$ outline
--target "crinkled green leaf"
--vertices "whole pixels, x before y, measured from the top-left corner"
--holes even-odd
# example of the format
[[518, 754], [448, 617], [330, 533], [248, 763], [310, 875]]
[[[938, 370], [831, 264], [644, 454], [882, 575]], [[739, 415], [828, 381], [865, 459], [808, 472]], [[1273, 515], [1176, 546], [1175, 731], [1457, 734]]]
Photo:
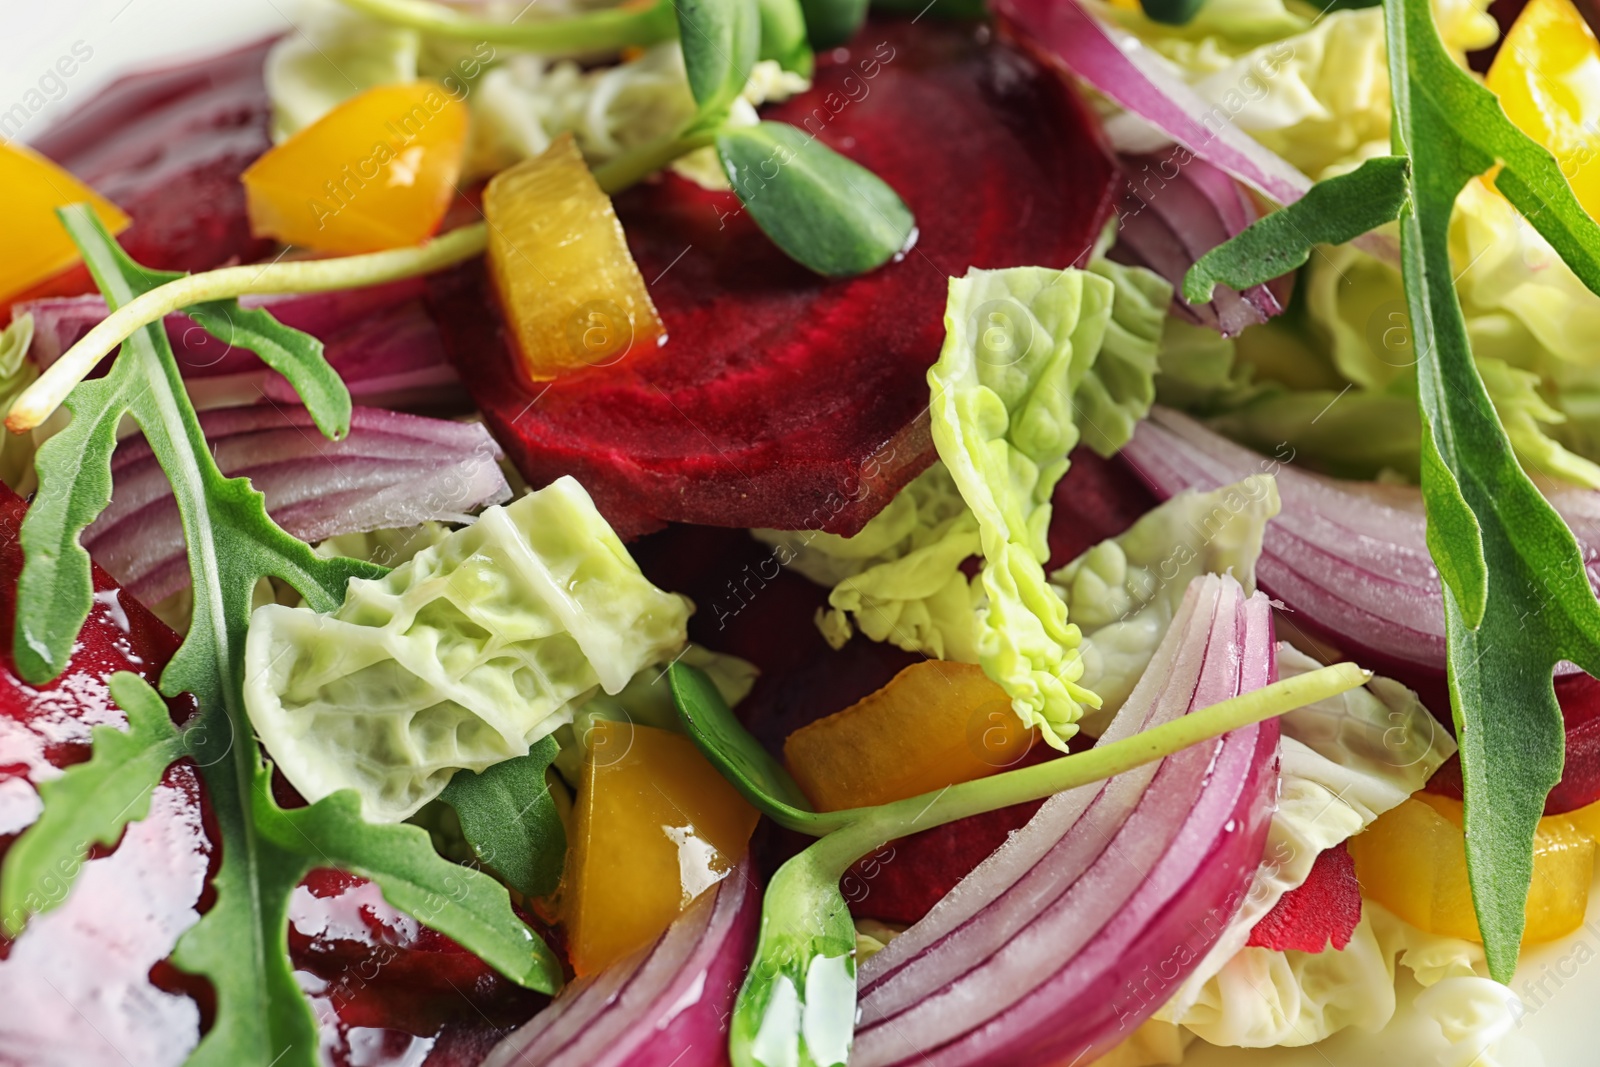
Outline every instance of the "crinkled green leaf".
[[1298, 201], [1263, 217], [1230, 240], [1206, 253], [1186, 274], [1183, 289], [1186, 300], [1197, 305], [1209, 302], [1218, 283], [1242, 290], [1267, 282], [1304, 264], [1317, 244], [1343, 244], [1398, 218], [1408, 195], [1409, 160], [1404, 155], [1372, 158], [1353, 171], [1317, 183]]
[[1073, 398], [1073, 416], [1085, 444], [1106, 458], [1120, 450], [1131, 438], [1137, 423], [1147, 416], [1155, 397], [1154, 377], [1158, 364], [1158, 353], [1173, 289], [1164, 279], [1150, 271], [1097, 258], [1087, 269], [1112, 281], [1116, 288], [1106, 333], [1091, 368], [1079, 384]]
[[733, 186], [753, 220], [789, 257], [824, 276], [850, 276], [877, 268], [907, 248], [916, 229], [913, 215], [897, 193], [877, 176], [796, 127], [776, 122], [763, 122], [756, 126], [723, 128], [716, 136], [716, 147]]
[[136, 675], [120, 671], [110, 677], [111, 698], [128, 714], [127, 730], [100, 724], [91, 729], [92, 753], [90, 760], [69, 767], [61, 777], [41, 782], [37, 788], [44, 806], [40, 816], [10, 847], [0, 868], [0, 916], [4, 917], [4, 934], [15, 938], [27, 916], [48, 910], [63, 899], [62, 883], [71, 881], [93, 845], [115, 845], [127, 824], [146, 817], [151, 798], [167, 767], [185, 753], [185, 741], [159, 694]]
[[387, 823], [406, 818], [437, 796], [459, 769], [478, 771], [528, 752], [530, 744], [564, 724], [597, 689], [618, 694], [638, 672], [675, 655], [684, 646], [688, 609], [684, 599], [650, 584], [577, 481], [567, 476], [504, 507], [488, 507], [475, 523], [424, 549], [380, 579], [352, 581], [334, 612], [267, 604], [253, 613], [245, 656], [244, 699], [251, 723], [287, 779], [311, 802], [346, 788], [359, 792], [368, 818]]
[[527, 897], [539, 897], [552, 893], [559, 884], [567, 846], [565, 829], [545, 776], [559, 749], [554, 737], [547, 736], [532, 746], [527, 755], [500, 762], [479, 773], [459, 771], [438, 798], [456, 811], [464, 835], [478, 861], [492, 868], [513, 888]]

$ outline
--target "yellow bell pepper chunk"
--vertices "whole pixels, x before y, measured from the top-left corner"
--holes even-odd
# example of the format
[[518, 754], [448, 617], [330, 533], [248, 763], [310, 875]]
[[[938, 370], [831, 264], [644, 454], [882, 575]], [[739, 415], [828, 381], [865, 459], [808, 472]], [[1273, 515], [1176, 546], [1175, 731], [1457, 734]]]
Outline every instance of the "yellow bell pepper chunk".
[[129, 226], [130, 217], [65, 170], [19, 143], [0, 143], [0, 188], [6, 192], [6, 225], [0, 229], [0, 301], [8, 300], [37, 286], [79, 261], [78, 252], [54, 213], [56, 208], [86, 201], [109, 231], [116, 234]]
[[1505, 38], [1487, 77], [1487, 86], [1496, 93], [1509, 118], [1530, 137], [1552, 152], [1582, 206], [1591, 216], [1600, 217], [1600, 44], [1571, 0], [1530, 0]]
[[784, 753], [789, 770], [815, 808], [826, 811], [886, 803], [990, 775], [1017, 763], [1028, 751], [1036, 736], [1021, 723], [1004, 691], [976, 665], [930, 660], [905, 668], [885, 686], [850, 707], [797, 730], [785, 740]]
[[745, 853], [759, 815], [707, 761], [686, 737], [669, 731], [625, 722], [599, 721], [594, 727], [575, 805], [574, 841], [561, 894], [571, 962], [578, 975], [593, 974], [652, 941], [698, 896], [730, 873]]
[[487, 186], [482, 207], [489, 225], [489, 267], [527, 377], [537, 382], [579, 369], [616, 364], [633, 352], [653, 349], [665, 332], [610, 201], [598, 185], [569, 134], [563, 134], [542, 154], [499, 173]]
[[[1349, 848], [1363, 893], [1421, 929], [1481, 943], [1467, 876], [1461, 802], [1427, 793], [1419, 793], [1378, 818], [1363, 832], [1350, 839]], [[1594, 869], [1596, 842], [1573, 818], [1595, 826], [1597, 812], [1578, 812], [1541, 818], [1534, 842], [1534, 871], [1526, 907], [1525, 943], [1553, 940], [1577, 929], [1583, 920]]]
[[456, 192], [468, 133], [469, 111], [436, 82], [420, 82], [372, 88], [350, 99], [268, 151], [242, 174], [253, 234], [325, 253], [354, 254], [415, 245], [435, 233]]

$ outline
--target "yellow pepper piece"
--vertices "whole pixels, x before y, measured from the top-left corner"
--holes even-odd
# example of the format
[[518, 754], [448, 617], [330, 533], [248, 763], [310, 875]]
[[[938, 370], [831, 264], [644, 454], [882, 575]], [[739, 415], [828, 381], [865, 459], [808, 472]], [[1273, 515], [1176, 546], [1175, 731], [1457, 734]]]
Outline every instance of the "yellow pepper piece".
[[[1418, 927], [1434, 933], [1481, 942], [1467, 878], [1461, 802], [1427, 793], [1419, 793], [1378, 818], [1363, 832], [1350, 839], [1349, 845], [1363, 893]], [[1524, 943], [1547, 941], [1566, 935], [1582, 924], [1594, 870], [1595, 839], [1575, 824], [1574, 816], [1595, 822], [1587, 808], [1578, 813], [1541, 818], [1534, 842], [1534, 873], [1527, 902]]]
[[1011, 766], [1025, 756], [1036, 736], [1016, 716], [1004, 691], [976, 665], [930, 660], [905, 668], [885, 686], [846, 709], [790, 733], [784, 745], [785, 762], [804, 793], [818, 810], [827, 811], [886, 803], [990, 775]]
[[1600, 105], [1600, 44], [1571, 0], [1530, 0], [1505, 38], [1487, 77], [1487, 86], [1496, 93], [1509, 118], [1531, 138], [1552, 152], [1583, 207], [1591, 216], [1600, 217]]
[[5, 301], [34, 288], [78, 261], [78, 252], [56, 216], [54, 208], [82, 202], [89, 203], [102, 223], [114, 234], [124, 230], [131, 221], [126, 214], [62, 168], [18, 143], [0, 143], [0, 188], [6, 192], [6, 225], [0, 229], [0, 301]]
[[652, 941], [701, 893], [725, 877], [743, 857], [759, 815], [707, 761], [686, 737], [669, 731], [630, 723], [599, 721], [589, 736], [590, 747], [575, 805], [574, 843], [561, 893], [571, 962], [578, 975], [593, 974]]
[[372, 88], [350, 99], [268, 151], [243, 174], [252, 233], [325, 253], [354, 254], [415, 245], [435, 233], [455, 194], [468, 133], [469, 111], [436, 82], [421, 82]]
[[541, 381], [590, 366], [606, 366], [622, 361], [630, 352], [652, 349], [665, 332], [608, 197], [599, 187], [569, 134], [562, 135], [541, 155], [501, 172], [487, 186], [482, 204], [489, 227], [489, 267], [528, 378]]

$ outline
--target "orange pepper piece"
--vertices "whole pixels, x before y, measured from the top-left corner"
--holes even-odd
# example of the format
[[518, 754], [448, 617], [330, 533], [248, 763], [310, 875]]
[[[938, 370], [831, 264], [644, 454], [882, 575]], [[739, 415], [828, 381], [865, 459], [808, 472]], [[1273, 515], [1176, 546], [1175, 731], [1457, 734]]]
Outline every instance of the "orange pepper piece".
[[350, 255], [418, 244], [435, 233], [455, 194], [468, 134], [469, 109], [434, 81], [371, 88], [347, 101], [265, 153], [243, 175], [252, 233], [321, 252]]
[[904, 669], [886, 685], [850, 707], [794, 731], [785, 741], [784, 756], [791, 773], [817, 810], [827, 811], [885, 803], [989, 775], [1018, 763], [1028, 752], [1036, 735], [1021, 723], [1003, 690], [974, 665], [928, 659]]
[[9, 300], [43, 284], [79, 261], [78, 252], [55, 214], [55, 208], [87, 201], [99, 219], [114, 234], [129, 226], [130, 217], [68, 172], [21, 144], [0, 142], [0, 187], [6, 191], [6, 225], [0, 229], [0, 301]]
[[587, 367], [617, 364], [632, 351], [653, 349], [665, 332], [608, 196], [600, 188], [569, 134], [562, 134], [543, 154], [504, 170], [488, 183], [482, 204], [489, 227], [488, 255], [491, 273], [527, 376], [537, 382]]
[[1600, 43], [1571, 0], [1530, 0], [1507, 34], [1486, 79], [1512, 122], [1553, 154], [1582, 206], [1591, 216], [1600, 217], [1600, 139], [1595, 132], [1600, 126]]
[[[1419, 928], [1438, 934], [1481, 942], [1467, 877], [1461, 801], [1421, 792], [1377, 818], [1365, 831], [1351, 838], [1348, 845], [1363, 893]], [[1596, 812], [1581, 811], [1540, 819], [1534, 842], [1534, 871], [1526, 907], [1525, 943], [1554, 940], [1582, 925], [1593, 875], [1596, 842], [1581, 825], [1594, 825]]]
[[744, 855], [759, 815], [684, 736], [665, 730], [624, 722], [596, 722], [575, 805], [574, 840], [561, 893], [571, 962], [578, 975], [592, 974], [627, 956], [659, 935], [697, 896], [729, 874]]

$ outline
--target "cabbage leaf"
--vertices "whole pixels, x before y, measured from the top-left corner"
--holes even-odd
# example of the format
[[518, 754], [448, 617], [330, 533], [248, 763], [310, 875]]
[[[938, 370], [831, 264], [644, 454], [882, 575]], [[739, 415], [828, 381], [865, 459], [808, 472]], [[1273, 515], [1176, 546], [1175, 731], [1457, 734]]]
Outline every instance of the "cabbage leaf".
[[360, 794], [364, 816], [377, 821], [403, 820], [441, 792], [458, 769], [480, 770], [528, 752], [530, 745], [570, 720], [576, 707], [599, 688], [615, 695], [641, 669], [670, 658], [684, 645], [687, 602], [648, 583], [578, 482], [564, 478], [507, 506], [488, 508], [479, 519], [380, 578], [351, 581], [343, 604], [330, 614], [266, 604], [252, 615], [246, 651], [245, 700], [252, 724], [288, 780], [311, 802], [348, 787]]
[[1156, 651], [1192, 579], [1206, 573], [1231, 573], [1249, 594], [1254, 592], [1254, 567], [1260, 553], [1265, 524], [1281, 510], [1275, 481], [1270, 475], [1259, 474], [1206, 493], [1185, 490], [1141, 517], [1130, 529], [1091, 548], [1050, 576], [1066, 605], [1069, 616], [1084, 634], [1080, 651], [1085, 669], [1079, 683], [1099, 695], [1102, 703], [1089, 727], [1108, 722], [1132, 691]]

